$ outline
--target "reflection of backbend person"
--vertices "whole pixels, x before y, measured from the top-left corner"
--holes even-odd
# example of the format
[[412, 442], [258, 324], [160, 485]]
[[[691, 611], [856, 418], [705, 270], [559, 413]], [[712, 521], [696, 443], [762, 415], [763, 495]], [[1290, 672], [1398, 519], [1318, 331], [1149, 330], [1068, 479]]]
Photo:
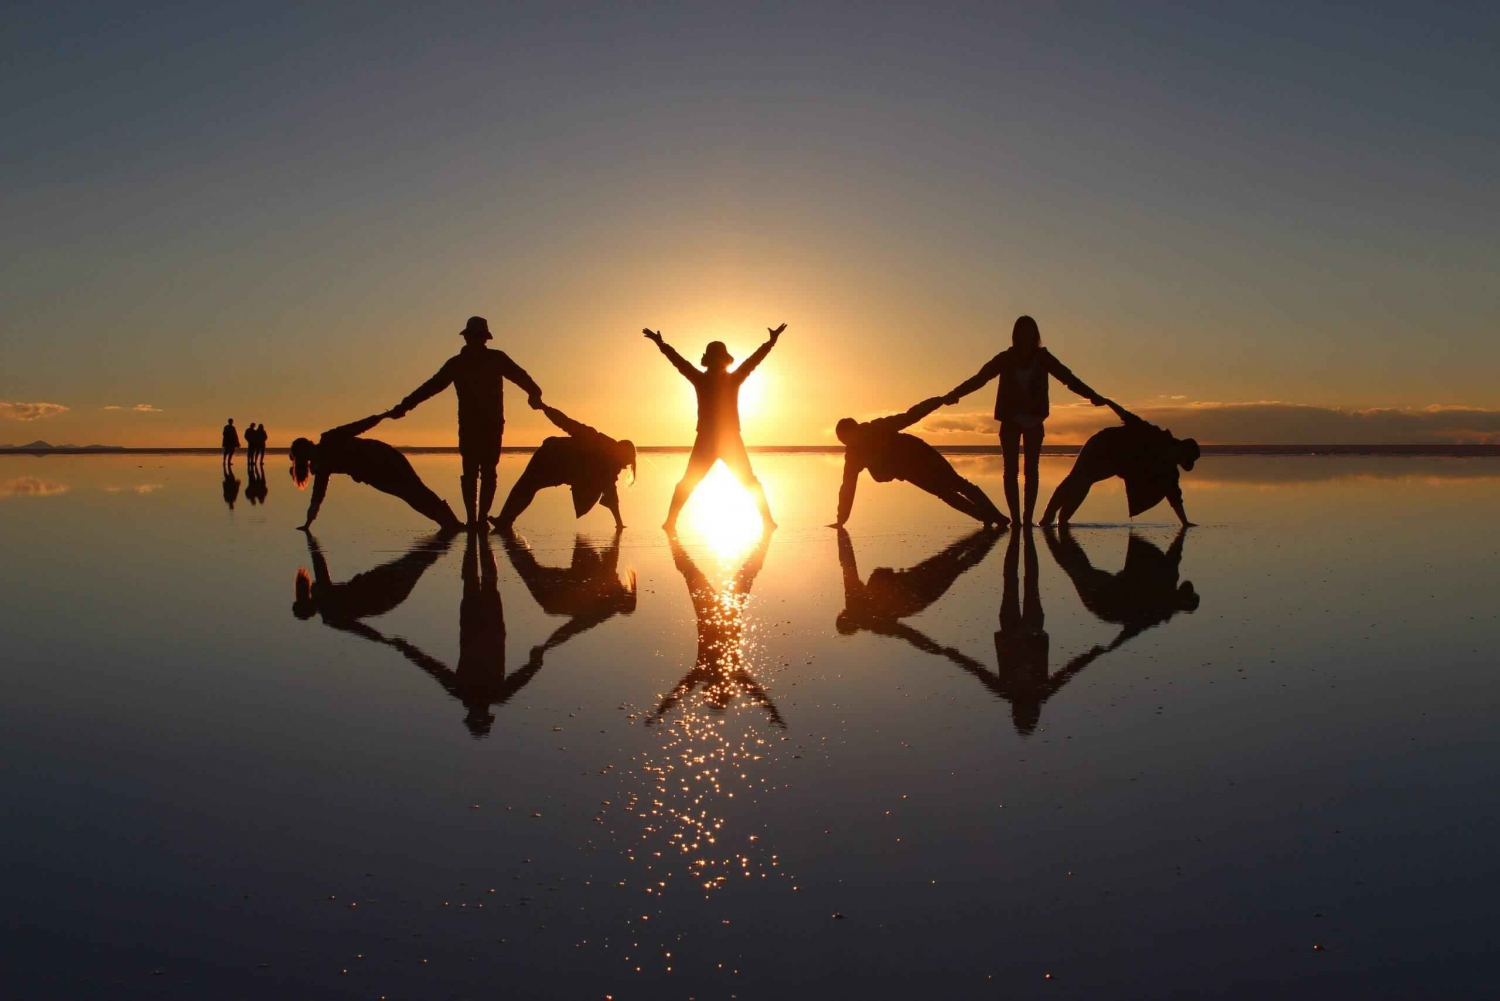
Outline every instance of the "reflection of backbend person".
[[504, 545], [514, 567], [534, 599], [547, 615], [569, 617], [543, 643], [532, 648], [528, 666], [539, 665], [544, 654], [619, 614], [630, 615], [635, 611], [637, 598], [635, 574], [631, 573], [628, 587], [622, 584], [618, 575], [620, 534], [617, 530], [610, 546], [601, 552], [581, 538], [575, 539], [570, 567], [553, 567], [540, 564], [528, 546], [512, 535], [504, 535]]
[[[509, 379], [527, 392], [532, 406], [540, 406], [541, 390], [528, 374], [505, 353], [484, 346], [492, 338], [485, 319], [471, 316], [462, 334], [467, 344], [441, 367], [439, 371], [393, 408], [389, 415], [397, 420], [424, 401], [453, 385], [458, 398], [459, 446], [462, 462], [461, 486], [468, 526], [484, 528], [496, 489], [498, 464], [504, 425], [503, 400], [503, 379]], [[475, 498], [476, 484], [479, 488], [477, 508]]]
[[1184, 527], [1192, 527], [1185, 513], [1180, 485], [1180, 469], [1191, 471], [1200, 455], [1199, 445], [1193, 438], [1177, 439], [1170, 432], [1148, 422], [1111, 401], [1106, 401], [1124, 423], [1120, 426], [1106, 428], [1092, 435], [1081, 449], [1072, 469], [1055, 490], [1042, 517], [1042, 525], [1051, 525], [1055, 517], [1065, 526], [1095, 483], [1118, 475], [1125, 481], [1129, 513], [1132, 518], [1166, 499]]
[[931, 444], [901, 431], [944, 405], [943, 398], [932, 398], [916, 405], [904, 413], [861, 423], [847, 417], [837, 421], [835, 433], [845, 447], [844, 474], [839, 496], [836, 527], [844, 526], [850, 516], [861, 470], [867, 469], [876, 481], [904, 480], [937, 497], [952, 507], [986, 525], [1005, 525], [1007, 521], [980, 488], [958, 474], [951, 464]]
[[1180, 567], [1186, 535], [1185, 529], [1180, 529], [1165, 553], [1152, 543], [1132, 532], [1129, 536], [1124, 566], [1117, 574], [1095, 568], [1068, 528], [1064, 526], [1059, 534], [1047, 530], [1046, 539], [1049, 550], [1071, 580], [1083, 605], [1101, 621], [1121, 626], [1121, 632], [1109, 645], [1097, 648], [1095, 656], [1115, 649], [1142, 632], [1167, 622], [1178, 613], [1196, 611], [1201, 600], [1190, 581], [1179, 581]]
[[296, 438], [289, 449], [293, 461], [292, 476], [299, 488], [305, 485], [310, 471], [316, 480], [303, 528], [307, 529], [318, 515], [332, 474], [343, 473], [355, 480], [402, 499], [415, 510], [451, 531], [462, 527], [451, 507], [425, 485], [404, 455], [387, 443], [358, 436], [383, 421], [385, 415], [374, 415], [365, 419], [324, 432], [316, 444], [305, 438]]
[[[1044, 423], [1050, 412], [1049, 377], [1055, 377], [1073, 392], [1088, 399], [1096, 406], [1104, 406], [1105, 400], [1080, 380], [1041, 344], [1039, 329], [1033, 317], [1022, 315], [1014, 323], [1011, 347], [1001, 352], [984, 365], [978, 373], [955, 388], [944, 400], [950, 405], [999, 376], [994, 416], [1000, 423], [1000, 437], [1004, 459], [1005, 494], [1012, 520], [1020, 524], [1031, 525], [1039, 483], [1039, 458], [1044, 436]], [[1026, 478], [1024, 518], [1020, 508], [1018, 492], [1018, 454], [1024, 448]]]
[[598, 502], [613, 514], [617, 528], [624, 528], [620, 512], [616, 481], [621, 471], [628, 466], [635, 478], [636, 449], [629, 440], [616, 440], [567, 416], [555, 408], [545, 405], [540, 408], [556, 426], [568, 433], [568, 437], [547, 437], [533, 455], [508, 496], [499, 516], [491, 521], [498, 530], [509, 531], [518, 516], [526, 510], [539, 490], [549, 487], [567, 485], [571, 487], [576, 517], [582, 518]]
[[923, 611], [943, 596], [961, 576], [981, 563], [995, 544], [998, 535], [981, 530], [973, 532], [913, 567], [901, 570], [880, 567], [871, 572], [868, 582], [861, 581], [852, 540], [841, 527], [837, 535], [839, 559], [843, 576], [845, 609], [836, 617], [836, 630], [842, 635], [854, 635], [860, 630], [902, 639], [923, 652], [945, 657], [967, 670], [983, 670], [983, 666], [958, 650], [943, 646], [916, 629], [900, 620]]
[[659, 722], [685, 695], [702, 685], [704, 704], [709, 712], [722, 713], [736, 696], [743, 693], [755, 704], [763, 708], [775, 725], [785, 728], [785, 723], [771, 698], [745, 665], [744, 652], [746, 637], [745, 607], [756, 576], [763, 566], [771, 538], [769, 528], [733, 578], [716, 588], [697, 567], [674, 535], [669, 538], [674, 563], [685, 579], [697, 619], [697, 654], [694, 666], [662, 700], [651, 722]]
[[237, 430], [234, 426], [233, 418], [229, 418], [222, 431], [221, 438], [222, 462], [226, 469], [231, 467], [235, 451], [240, 447], [240, 437]]
[[644, 329], [644, 333], [694, 386], [698, 404], [697, 432], [686, 470], [673, 495], [664, 528], [674, 531], [681, 508], [716, 460], [722, 460], [730, 471], [752, 494], [766, 526], [775, 527], [762, 486], [754, 473], [741, 436], [738, 397], [740, 386], [775, 346], [786, 324], [769, 331], [770, 338], [732, 372], [728, 368], [733, 359], [723, 342], [713, 341], [708, 344], [701, 359], [705, 371], [700, 371], [663, 340], [661, 332]]

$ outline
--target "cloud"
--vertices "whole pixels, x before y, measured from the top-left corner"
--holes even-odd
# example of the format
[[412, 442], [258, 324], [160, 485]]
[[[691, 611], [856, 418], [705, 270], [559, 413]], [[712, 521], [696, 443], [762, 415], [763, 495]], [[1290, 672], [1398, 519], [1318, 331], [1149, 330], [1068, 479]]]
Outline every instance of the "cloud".
[[68, 411], [69, 407], [60, 404], [43, 402], [20, 402], [0, 401], [0, 418], [28, 422], [52, 417]]
[[43, 497], [60, 495], [69, 491], [69, 485], [53, 481], [26, 476], [0, 480], [0, 499], [19, 497]]
[[118, 405], [107, 405], [101, 408], [101, 409], [105, 411], [118, 411], [124, 408]]
[[[1436, 405], [1423, 408], [1382, 408], [1354, 409], [1289, 403], [1278, 401], [1228, 402], [1199, 401], [1165, 406], [1141, 406], [1132, 409], [1144, 419], [1206, 444], [1249, 445], [1377, 445], [1500, 444], [1500, 410]], [[936, 444], [992, 444], [999, 425], [985, 413], [937, 414], [922, 423], [917, 430]], [[1056, 405], [1047, 423], [1047, 441], [1057, 444], [1075, 444], [1117, 420], [1110, 410], [1083, 405]]]
[[[130, 411], [140, 413], [159, 413], [164, 412], [164, 410], [149, 404], [143, 403], [139, 403], [128, 408]], [[121, 411], [127, 409], [119, 405], [107, 405], [101, 408], [103, 411]]]

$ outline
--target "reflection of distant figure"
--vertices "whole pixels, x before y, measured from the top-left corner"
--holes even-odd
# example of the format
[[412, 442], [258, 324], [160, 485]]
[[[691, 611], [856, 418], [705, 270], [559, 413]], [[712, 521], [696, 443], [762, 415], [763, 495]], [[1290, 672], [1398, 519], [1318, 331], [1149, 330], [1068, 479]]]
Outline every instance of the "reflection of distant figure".
[[544, 654], [619, 614], [630, 615], [635, 611], [637, 598], [635, 576], [632, 571], [628, 587], [622, 584], [618, 575], [620, 534], [617, 530], [610, 546], [601, 552], [581, 538], [576, 538], [569, 567], [550, 567], [538, 563], [530, 548], [512, 535], [504, 536], [504, 545], [513, 565], [538, 605], [549, 615], [569, 617], [543, 643], [533, 648], [527, 666], [539, 666]]
[[902, 430], [943, 406], [943, 398], [932, 398], [914, 406], [906, 412], [861, 423], [849, 418], [839, 420], [834, 431], [845, 447], [844, 470], [835, 527], [843, 527], [851, 514], [860, 472], [867, 469], [876, 482], [904, 480], [937, 497], [955, 509], [987, 525], [1003, 525], [1008, 521], [978, 486], [960, 476], [950, 463], [930, 444]]
[[1116, 574], [1094, 568], [1087, 555], [1065, 526], [1060, 533], [1047, 531], [1046, 539], [1053, 556], [1071, 579], [1084, 606], [1100, 620], [1122, 627], [1120, 633], [1108, 646], [1096, 649], [1095, 656], [1115, 649], [1145, 630], [1166, 623], [1179, 612], [1194, 612], [1199, 607], [1200, 599], [1191, 582], [1178, 580], [1186, 533], [1180, 529], [1165, 554], [1150, 542], [1132, 532], [1129, 537], [1124, 567]]
[[1051, 525], [1055, 517], [1065, 525], [1085, 499], [1094, 483], [1117, 476], [1125, 481], [1129, 512], [1134, 517], [1166, 499], [1185, 528], [1191, 525], [1185, 513], [1179, 479], [1179, 468], [1191, 471], [1200, 455], [1198, 443], [1193, 438], [1177, 439], [1169, 431], [1153, 425], [1111, 401], [1107, 401], [1124, 423], [1120, 426], [1106, 428], [1091, 436], [1081, 449], [1071, 471], [1056, 489], [1045, 510], [1041, 523]]
[[268, 494], [268, 488], [263, 467], [253, 463], [247, 463], [247, 470], [248, 482], [245, 488], [245, 496], [252, 506], [264, 503]]
[[636, 449], [628, 439], [618, 441], [569, 417], [553, 407], [544, 405], [540, 408], [556, 426], [568, 433], [568, 437], [548, 436], [535, 452], [509, 494], [500, 514], [493, 522], [497, 530], [506, 531], [529, 505], [538, 491], [547, 487], [568, 485], [571, 489], [576, 516], [580, 518], [600, 502], [613, 514], [617, 527], [623, 527], [616, 484], [619, 474], [628, 466], [635, 478]]
[[762, 486], [754, 473], [741, 436], [738, 396], [741, 384], [761, 363], [776, 344], [786, 324], [769, 331], [770, 337], [731, 373], [729, 366], [734, 360], [721, 341], [709, 342], [701, 358], [702, 370], [695, 367], [664, 341], [660, 332], [647, 329], [643, 332], [694, 387], [697, 396], [698, 412], [695, 442], [684, 475], [675, 489], [664, 526], [669, 532], [674, 530], [680, 511], [693, 491], [719, 459], [752, 495], [766, 527], [775, 527]]
[[231, 465], [235, 451], [240, 447], [240, 438], [237, 430], [234, 425], [233, 418], [229, 418], [222, 431], [221, 439], [222, 457], [223, 464], [226, 468]]
[[[495, 494], [504, 423], [503, 380], [508, 379], [527, 391], [532, 408], [540, 408], [541, 390], [526, 372], [504, 352], [485, 347], [492, 338], [485, 317], [471, 317], [462, 333], [466, 346], [444, 364], [437, 373], [402, 400], [389, 414], [397, 420], [416, 406], [452, 385], [458, 398], [458, 440], [462, 463], [461, 483], [468, 526], [483, 529]], [[475, 486], [479, 489], [476, 509]]]
[[768, 529], [734, 577], [715, 587], [697, 567], [674, 535], [669, 537], [674, 563], [685, 578], [697, 620], [697, 653], [694, 667], [661, 701], [654, 718], [658, 722], [686, 695], [701, 686], [703, 700], [709, 712], [722, 713], [737, 695], [743, 694], [766, 711], [773, 723], [784, 728], [786, 724], [768, 694], [744, 664], [746, 633], [745, 610], [751, 588], [765, 560], [771, 536]]
[[415, 510], [447, 529], [454, 530], [462, 527], [451, 508], [425, 485], [404, 455], [387, 443], [358, 436], [380, 423], [384, 415], [374, 416], [324, 432], [316, 444], [305, 438], [298, 438], [291, 444], [292, 476], [299, 487], [304, 486], [310, 473], [315, 477], [314, 488], [303, 529], [308, 528], [317, 516], [326, 494], [331, 474], [347, 474], [354, 480], [402, 499]]
[[948, 658], [966, 669], [983, 669], [978, 663], [955, 649], [943, 646], [901, 620], [921, 612], [941, 598], [962, 575], [980, 564], [993, 547], [998, 537], [995, 532], [979, 530], [961, 539], [913, 567], [902, 570], [880, 567], [872, 572], [867, 582], [861, 580], [852, 541], [847, 531], [840, 529], [837, 534], [839, 560], [843, 574], [845, 607], [836, 620], [836, 630], [843, 635], [853, 635], [862, 630], [901, 639], [924, 652]]
[[[996, 355], [973, 376], [959, 385], [945, 398], [950, 405], [999, 376], [994, 416], [1000, 423], [1000, 437], [1004, 459], [1005, 493], [1012, 520], [1022, 524], [1031, 525], [1039, 483], [1039, 458], [1044, 436], [1044, 422], [1050, 413], [1049, 378], [1056, 378], [1068, 388], [1098, 406], [1104, 405], [1105, 400], [1080, 380], [1041, 344], [1040, 328], [1032, 317], [1023, 315], [1015, 321], [1012, 334], [1012, 346]], [[1024, 449], [1026, 479], [1024, 516], [1020, 508], [1018, 490], [1018, 455]]]
[[222, 488], [223, 498], [228, 508], [232, 511], [240, 493], [241, 482], [234, 473], [232, 467], [226, 464], [223, 470]]

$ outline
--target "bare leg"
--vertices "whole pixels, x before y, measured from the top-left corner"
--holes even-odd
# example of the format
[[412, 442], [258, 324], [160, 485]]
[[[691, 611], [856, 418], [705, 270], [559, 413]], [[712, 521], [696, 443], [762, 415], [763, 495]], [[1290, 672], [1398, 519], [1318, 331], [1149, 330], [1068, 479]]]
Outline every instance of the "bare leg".
[[1019, 524], [1021, 509], [1018, 483], [1021, 428], [1013, 423], [1002, 423], [1000, 434], [1003, 458], [1004, 492], [1011, 520]]
[[503, 531], [510, 531], [515, 521], [529, 506], [539, 489], [529, 465], [511, 490], [503, 506], [500, 514], [494, 521], [495, 527]]
[[1025, 480], [1025, 517], [1024, 524], [1029, 527], [1032, 523], [1039, 486], [1039, 460], [1044, 431], [1041, 426], [1024, 428], [1023, 432]]

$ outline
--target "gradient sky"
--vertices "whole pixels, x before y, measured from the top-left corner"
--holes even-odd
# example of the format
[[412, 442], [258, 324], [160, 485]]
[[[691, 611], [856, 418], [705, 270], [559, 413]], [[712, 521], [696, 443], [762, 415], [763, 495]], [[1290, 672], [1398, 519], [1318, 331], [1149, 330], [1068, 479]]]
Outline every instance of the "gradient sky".
[[[465, 318], [481, 313], [554, 404], [614, 435], [659, 445], [691, 441], [692, 392], [638, 332], [657, 326], [692, 359], [715, 337], [743, 357], [778, 322], [789, 331], [747, 389], [746, 439], [753, 443], [827, 443], [836, 418], [889, 412], [948, 389], [1007, 343], [1014, 316], [1032, 312], [1054, 352], [1097, 389], [1140, 409], [1173, 407], [1179, 434], [1211, 410], [1203, 440], [1327, 440], [1328, 421], [1368, 429], [1367, 440], [1401, 440], [1397, 425], [1500, 441], [1500, 182], [1500, 5], [1131, 5], [610, 5], [233, 6], [10, 4], [0, 11], [0, 332], [0, 441], [213, 445], [224, 416], [269, 424], [275, 445], [389, 407], [456, 351]], [[396, 443], [453, 444], [452, 394], [373, 434]], [[982, 441], [992, 388], [944, 412], [943, 441]], [[507, 444], [533, 444], [551, 430], [512, 392]], [[1397, 412], [1363, 425], [1368, 407]]]

